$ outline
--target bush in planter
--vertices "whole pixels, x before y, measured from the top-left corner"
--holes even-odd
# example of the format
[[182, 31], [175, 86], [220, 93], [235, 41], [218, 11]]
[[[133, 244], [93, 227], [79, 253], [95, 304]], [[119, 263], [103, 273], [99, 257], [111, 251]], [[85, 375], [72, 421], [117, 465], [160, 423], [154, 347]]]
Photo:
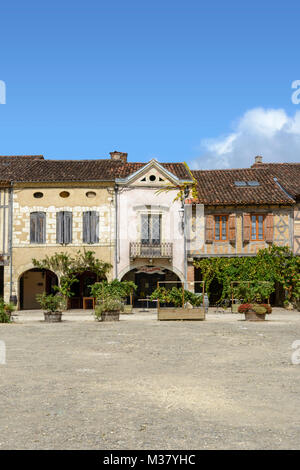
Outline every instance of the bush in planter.
[[63, 297], [58, 294], [55, 295], [51, 294], [48, 295], [44, 292], [45, 293], [36, 295], [36, 299], [40, 305], [43, 310], [47, 313], [61, 313], [63, 304]]
[[108, 312], [114, 314], [112, 313], [118, 314], [122, 311], [124, 310], [124, 306], [123, 302], [119, 299], [112, 297], [108, 297], [105, 299], [98, 302], [95, 308], [94, 316], [95, 315], [95, 320], [101, 321], [104, 313]]
[[131, 281], [127, 281], [121, 282], [116, 279], [111, 282], [106, 281], [98, 282], [91, 286], [91, 295], [96, 298], [96, 303], [97, 303], [94, 314], [97, 320], [103, 320], [105, 313], [111, 314], [112, 319], [118, 320], [118, 314], [124, 310], [124, 300], [131, 292], [138, 287]]
[[239, 305], [238, 310], [239, 313], [245, 313], [254, 312], [259, 315], [271, 314], [272, 310], [272, 307], [268, 304], [247, 303], [246, 303]]
[[[176, 307], [182, 307], [183, 301], [183, 288], [172, 287], [170, 290], [164, 287], [159, 287], [150, 295], [150, 300], [159, 300], [159, 303], [172, 304]], [[202, 306], [203, 302], [202, 294], [196, 294], [187, 290], [184, 290], [184, 303], [188, 302], [194, 307], [198, 307]]]
[[9, 323], [12, 321], [11, 316], [12, 312], [15, 310], [15, 306], [11, 303], [6, 303], [1, 297], [0, 302], [0, 323]]

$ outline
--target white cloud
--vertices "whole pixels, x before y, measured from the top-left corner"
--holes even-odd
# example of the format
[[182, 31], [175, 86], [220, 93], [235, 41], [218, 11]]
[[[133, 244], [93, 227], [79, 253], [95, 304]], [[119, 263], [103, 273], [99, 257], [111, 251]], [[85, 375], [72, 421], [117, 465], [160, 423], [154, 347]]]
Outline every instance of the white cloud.
[[201, 142], [201, 154], [190, 163], [191, 169], [228, 168], [238, 168], [251, 166], [256, 155], [263, 155], [263, 162], [300, 162], [300, 111], [297, 111], [293, 116], [289, 117], [283, 109], [272, 109], [256, 108], [246, 112], [237, 122], [231, 134], [211, 139], [206, 139]]

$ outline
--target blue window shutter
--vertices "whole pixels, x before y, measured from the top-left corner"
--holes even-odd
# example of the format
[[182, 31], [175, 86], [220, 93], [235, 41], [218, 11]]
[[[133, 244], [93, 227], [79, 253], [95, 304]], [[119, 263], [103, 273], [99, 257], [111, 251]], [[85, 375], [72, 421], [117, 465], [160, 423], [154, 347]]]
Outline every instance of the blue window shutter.
[[36, 243], [36, 221], [37, 223], [36, 213], [31, 213], [30, 216], [30, 243]]
[[46, 239], [46, 214], [42, 212], [35, 212], [30, 214], [30, 243], [38, 243], [40, 244], [45, 243]]
[[86, 243], [90, 243], [90, 213], [88, 212], [84, 212], [83, 215], [83, 242]]
[[99, 214], [95, 211], [91, 211], [90, 214], [90, 243], [98, 243], [99, 241]]
[[67, 244], [72, 243], [72, 212], [67, 211], [65, 212], [64, 213], [64, 224], [63, 222], [64, 230], [64, 243]]
[[64, 243], [63, 238], [63, 212], [58, 212], [56, 215], [56, 242], [60, 244]]

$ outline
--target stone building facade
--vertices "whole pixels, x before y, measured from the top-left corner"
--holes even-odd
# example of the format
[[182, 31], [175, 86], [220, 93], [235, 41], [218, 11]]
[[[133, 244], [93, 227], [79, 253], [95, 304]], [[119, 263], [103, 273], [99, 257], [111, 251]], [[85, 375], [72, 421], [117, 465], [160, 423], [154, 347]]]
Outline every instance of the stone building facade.
[[[289, 247], [300, 256], [300, 164], [265, 164], [259, 156], [249, 169], [190, 171], [184, 163], [160, 163], [154, 159], [148, 163], [128, 162], [126, 153], [114, 151], [109, 158], [90, 160], [48, 160], [41, 156], [0, 156], [0, 296], [17, 303], [19, 309], [37, 308], [35, 295], [44, 291], [49, 293], [58, 281], [57, 273], [41, 271], [35, 268], [32, 261], [59, 252], [74, 254], [80, 249], [93, 250], [98, 258], [112, 266], [106, 277], [133, 280], [139, 285], [137, 297], [142, 298], [149, 295], [159, 281], [179, 283], [186, 282], [186, 286], [192, 290], [195, 279], [194, 259], [205, 257], [219, 256], [226, 257], [255, 256], [259, 250], [273, 244]], [[84, 273], [70, 307], [82, 307], [87, 288], [93, 281], [89, 273]], [[196, 184], [198, 198], [186, 197], [185, 206], [176, 196], [184, 185], [190, 188]]]

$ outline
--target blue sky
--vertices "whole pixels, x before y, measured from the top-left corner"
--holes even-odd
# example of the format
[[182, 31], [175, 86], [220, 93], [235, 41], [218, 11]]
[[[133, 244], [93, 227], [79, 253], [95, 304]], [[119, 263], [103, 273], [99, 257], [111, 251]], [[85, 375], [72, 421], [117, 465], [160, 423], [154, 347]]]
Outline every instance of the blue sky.
[[131, 161], [145, 161], [154, 157], [162, 161], [186, 161], [196, 168], [239, 166], [250, 166], [255, 154], [263, 154], [266, 161], [300, 161], [300, 106], [291, 102], [291, 83], [299, 78], [300, 2], [248, 1], [132, 1], [21, 1], [10, 0], [0, 5], [0, 37], [1, 41], [0, 80], [6, 81], [6, 105], [0, 105], [0, 154], [43, 154], [49, 158], [85, 158], [106, 157], [111, 150], [126, 151]]

